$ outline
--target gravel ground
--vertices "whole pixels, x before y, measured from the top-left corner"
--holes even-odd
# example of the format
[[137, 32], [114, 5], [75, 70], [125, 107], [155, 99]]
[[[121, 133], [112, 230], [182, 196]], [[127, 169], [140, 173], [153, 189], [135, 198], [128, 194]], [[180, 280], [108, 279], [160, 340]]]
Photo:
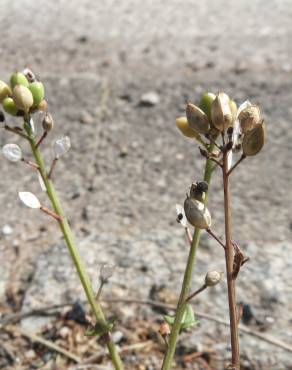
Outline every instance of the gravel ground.
[[[239, 300], [251, 306], [268, 335], [292, 345], [291, 318], [291, 237], [292, 229], [291, 208], [292, 194], [290, 181], [292, 165], [290, 160], [292, 133], [289, 129], [292, 119], [291, 8], [289, 1], [221, 1], [211, 2], [183, 1], [145, 1], [141, 3], [131, 0], [121, 2], [61, 1], [15, 1], [1, 0], [0, 7], [0, 65], [1, 79], [7, 79], [11, 70], [30, 66], [46, 84], [51, 111], [55, 116], [56, 126], [50, 140], [69, 133], [73, 149], [58, 166], [55, 175], [56, 185], [93, 278], [102, 262], [111, 261], [119, 265], [118, 271], [110, 286], [116, 296], [148, 297], [153, 286], [166, 285], [175, 298], [178, 293], [187, 253], [183, 232], [175, 222], [175, 203], [184, 201], [184, 195], [192, 181], [201, 179], [203, 162], [194, 143], [180, 136], [175, 127], [175, 118], [182, 114], [187, 100], [196, 101], [202, 92], [224, 90], [240, 102], [247, 98], [260, 104], [268, 125], [268, 141], [262, 153], [241, 165], [232, 180], [234, 223], [234, 237], [246, 250], [251, 259], [239, 282]], [[78, 297], [80, 292], [70, 273], [70, 261], [65, 255], [55, 224], [44, 216], [21, 207], [16, 196], [17, 191], [23, 189], [40, 193], [35, 173], [20, 165], [13, 165], [1, 159], [0, 202], [3, 210], [0, 215], [0, 257], [5, 263], [0, 264], [0, 299], [2, 308], [24, 309]], [[247, 369], [281, 370], [292, 368], [291, 355], [266, 343], [243, 336], [243, 351]], [[214, 348], [219, 351], [221, 360], [215, 369], [223, 368], [222, 362], [229, 354], [226, 328], [202, 320], [202, 325], [182, 341], [207, 348], [211, 338], [220, 338]], [[222, 255], [215, 244], [204, 236], [193, 286], [197, 286], [207, 269], [223, 267]], [[198, 309], [223, 318], [227, 317], [225, 301], [226, 285], [222, 285], [198, 300]], [[221, 180], [218, 172], [213, 181], [210, 206], [216, 232], [223, 236], [223, 217]], [[138, 314], [154, 320], [152, 309], [135, 309], [129, 316], [132, 321]], [[141, 97], [150, 91], [155, 98], [152, 106], [141, 106]], [[1, 133], [1, 145], [12, 140], [12, 136]], [[49, 142], [45, 150], [48, 162], [52, 156]], [[37, 323], [27, 320], [22, 324], [29, 328]], [[26, 154], [29, 149], [21, 144]]]

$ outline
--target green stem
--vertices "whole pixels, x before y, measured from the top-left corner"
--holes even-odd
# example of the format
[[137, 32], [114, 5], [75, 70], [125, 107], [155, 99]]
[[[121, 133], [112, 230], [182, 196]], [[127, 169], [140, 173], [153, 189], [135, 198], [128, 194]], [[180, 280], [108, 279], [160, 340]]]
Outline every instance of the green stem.
[[[189, 294], [193, 270], [196, 256], [196, 252], [200, 241], [201, 229], [196, 228], [194, 232], [192, 245], [191, 245], [190, 249], [187, 263], [180, 295], [179, 300], [177, 306], [174, 324], [173, 323], [169, 339], [169, 345], [166, 353], [164, 358], [161, 370], [169, 370], [171, 367], [175, 351], [182, 320], [185, 308], [186, 308], [187, 300]], [[207, 160], [205, 166], [204, 179], [209, 185], [211, 181], [211, 178], [214, 167], [214, 164], [212, 160]], [[214, 144], [211, 144], [209, 150], [210, 153], [214, 148]], [[205, 203], [206, 205], [208, 198], [208, 192], [206, 194]]]
[[[94, 292], [88, 275], [78, 250], [75, 244], [72, 232], [61, 206], [60, 202], [52, 182], [48, 177], [43, 157], [37, 145], [36, 139], [34, 135], [31, 131], [28, 124], [25, 123], [25, 128], [27, 132], [30, 145], [41, 175], [45, 185], [47, 193], [55, 212], [61, 217], [59, 224], [72, 258], [89, 303], [97, 321], [102, 324], [106, 324], [106, 320], [101, 305], [96, 301]], [[123, 365], [120, 357], [114, 344], [111, 340], [109, 335], [109, 339], [107, 345], [113, 364], [116, 370], [123, 370]]]

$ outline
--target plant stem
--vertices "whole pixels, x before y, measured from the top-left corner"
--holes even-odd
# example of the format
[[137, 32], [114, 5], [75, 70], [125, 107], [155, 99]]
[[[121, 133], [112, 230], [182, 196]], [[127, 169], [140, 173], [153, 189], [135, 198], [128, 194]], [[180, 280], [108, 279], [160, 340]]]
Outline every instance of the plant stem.
[[[189, 294], [192, 276], [196, 256], [196, 252], [200, 241], [201, 229], [196, 228], [194, 232], [192, 244], [190, 248], [188, 259], [184, 275], [184, 277], [180, 295], [176, 311], [175, 320], [172, 326], [170, 335], [169, 340], [169, 345], [166, 353], [164, 358], [161, 370], [169, 370], [171, 367], [173, 359], [180, 330], [182, 318], [186, 307], [186, 301]], [[205, 167], [204, 177], [204, 181], [210, 184], [212, 172], [214, 167], [213, 160], [207, 159]], [[214, 148], [214, 144], [211, 144], [209, 148], [210, 153]], [[205, 203], [206, 205], [208, 198], [208, 192], [206, 194]]]
[[228, 151], [224, 150], [223, 157], [223, 175], [224, 197], [225, 223], [225, 238], [226, 240], [225, 251], [226, 269], [228, 292], [229, 311], [230, 323], [231, 343], [232, 353], [232, 369], [236, 370], [240, 368], [240, 355], [239, 348], [238, 325], [238, 319], [236, 303], [236, 281], [233, 276], [234, 251], [233, 250], [232, 239], [231, 232], [232, 234], [231, 215], [231, 201], [229, 184], [228, 163]]
[[[38, 164], [40, 173], [44, 182], [47, 192], [49, 198], [56, 214], [60, 216], [59, 225], [64, 237], [72, 258], [89, 303], [97, 321], [102, 324], [106, 324], [106, 320], [102, 309], [99, 303], [96, 301], [94, 292], [89, 278], [78, 250], [75, 244], [72, 232], [61, 206], [60, 202], [52, 182], [49, 178], [46, 170], [44, 160], [40, 151], [37, 145], [36, 138], [25, 122], [25, 128], [27, 132], [30, 145], [37, 164]], [[123, 370], [123, 366], [120, 357], [114, 344], [111, 340], [109, 335], [109, 339], [107, 345], [113, 364], [116, 370]]]

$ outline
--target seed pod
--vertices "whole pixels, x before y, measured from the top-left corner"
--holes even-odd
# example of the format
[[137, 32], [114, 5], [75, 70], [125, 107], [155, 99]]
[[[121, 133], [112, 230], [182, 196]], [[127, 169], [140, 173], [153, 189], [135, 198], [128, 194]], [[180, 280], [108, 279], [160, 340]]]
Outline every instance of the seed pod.
[[37, 107], [44, 98], [45, 94], [45, 91], [44, 86], [42, 82], [34, 81], [36, 82], [32, 82], [29, 86], [29, 89], [31, 92], [33, 96], [33, 107]]
[[10, 87], [4, 82], [0, 80], [0, 102], [1, 104], [5, 97], [11, 96], [12, 93]]
[[50, 113], [46, 113], [43, 119], [42, 124], [44, 131], [45, 131], [49, 132], [54, 126], [54, 122], [52, 117]]
[[47, 108], [48, 104], [46, 100], [42, 100], [38, 106], [37, 109], [41, 111], [45, 111]]
[[222, 277], [222, 273], [219, 272], [214, 270], [215, 271], [210, 271], [206, 274], [205, 279], [205, 283], [208, 287], [213, 286], [214, 286], [220, 282]]
[[33, 98], [32, 94], [28, 88], [22, 85], [16, 85], [13, 89], [13, 94], [12, 94], [15, 104], [19, 109], [25, 111], [23, 112], [27, 112], [33, 104]]
[[8, 113], [14, 116], [16, 116], [18, 111], [18, 108], [17, 108], [13, 99], [9, 97], [8, 97], [4, 99], [2, 103], [3, 105], [4, 110]]
[[27, 79], [24, 74], [20, 72], [15, 72], [17, 73], [12, 74], [10, 78], [10, 84], [12, 89], [17, 85], [22, 85], [26, 87], [28, 87], [29, 83]]
[[210, 122], [211, 120], [211, 107], [213, 102], [216, 97], [216, 95], [212, 93], [208, 92], [204, 94], [203, 94], [200, 101], [199, 106], [199, 107], [207, 116], [209, 120]]
[[176, 125], [183, 135], [190, 138], [194, 138], [198, 139], [200, 137], [199, 133], [194, 130], [190, 128], [188, 121], [186, 117], [180, 117], [176, 119]]
[[233, 122], [233, 118], [231, 108], [229, 104], [230, 100], [228, 95], [222, 92], [220, 92], [216, 97], [212, 104], [211, 110], [212, 122], [215, 127], [222, 132], [226, 130], [230, 126], [232, 126]]
[[246, 156], [253, 156], [259, 153], [260, 151], [263, 147], [265, 143], [266, 139], [266, 129], [264, 121], [262, 121], [262, 122], [256, 125], [252, 130], [248, 131], [247, 132], [244, 136], [242, 144], [242, 148], [243, 152]]
[[253, 105], [247, 107], [241, 111], [238, 117], [240, 123], [241, 129], [244, 134], [248, 131], [252, 129], [260, 122], [261, 118], [259, 107], [255, 105]]
[[189, 223], [195, 227], [202, 229], [208, 229], [211, 225], [211, 216], [208, 210], [205, 205], [201, 202], [195, 199], [187, 197], [184, 203], [184, 208], [186, 216], [187, 219]]
[[238, 111], [236, 102], [234, 100], [230, 99], [229, 104], [231, 110], [232, 116], [232, 122], [234, 123], [237, 117], [237, 113]]
[[207, 115], [198, 107], [190, 103], [188, 103], [186, 109], [186, 114], [187, 118], [190, 128], [198, 132], [199, 133], [204, 134], [208, 132], [210, 126]]

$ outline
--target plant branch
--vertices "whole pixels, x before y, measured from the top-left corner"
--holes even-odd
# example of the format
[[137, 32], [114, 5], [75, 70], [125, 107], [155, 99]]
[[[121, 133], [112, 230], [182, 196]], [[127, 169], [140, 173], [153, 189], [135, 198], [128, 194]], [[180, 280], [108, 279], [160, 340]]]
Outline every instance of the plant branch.
[[[175, 318], [174, 323], [172, 326], [170, 335], [169, 340], [169, 345], [165, 354], [161, 370], [169, 370], [171, 367], [175, 351], [179, 333], [180, 331], [181, 323], [186, 306], [186, 301], [188, 297], [190, 289], [192, 275], [196, 256], [196, 252], [200, 241], [201, 229], [196, 228], [194, 232], [191, 248], [190, 249], [184, 276], [183, 282], [179, 299], [177, 306]], [[210, 159], [207, 159], [205, 167], [204, 179], [210, 186], [211, 177], [214, 165]], [[208, 150], [211, 152], [214, 148], [214, 144], [211, 144]], [[208, 191], [205, 198], [205, 204], [207, 203], [208, 197]]]
[[233, 165], [227, 173], [227, 176], [229, 176], [233, 171], [246, 157], [245, 153], [244, 155], [243, 153], [242, 155], [238, 161]]
[[27, 140], [28, 140], [28, 136], [24, 134], [21, 131], [20, 133], [20, 128], [18, 127], [11, 127], [7, 125], [5, 125], [4, 128], [5, 129], [8, 131], [12, 132], [26, 139]]
[[186, 299], [186, 303], [190, 301], [196, 296], [206, 289], [208, 286], [205, 284], [203, 284], [200, 288], [193, 293]]
[[219, 238], [219, 236], [218, 238], [211, 229], [206, 229], [206, 232], [208, 232], [210, 236], [211, 235], [225, 250], [225, 246], [224, 244]]
[[[59, 224], [72, 258], [84, 290], [97, 322], [106, 325], [106, 320], [101, 305], [96, 301], [94, 292], [88, 275], [78, 250], [75, 244], [72, 232], [68, 222], [63, 211], [58, 197], [53, 184], [46, 171], [44, 160], [40, 151], [36, 146], [36, 139], [30, 128], [30, 126], [26, 121], [24, 124], [35, 160], [39, 167], [39, 171], [41, 175], [47, 190], [47, 194], [56, 213], [60, 218]], [[120, 357], [114, 344], [111, 340], [109, 334], [109, 340], [107, 345], [113, 364], [116, 370], [123, 370], [123, 366]]]
[[236, 282], [233, 276], [234, 255], [231, 232], [232, 234], [231, 215], [231, 200], [229, 184], [228, 167], [228, 150], [224, 150], [223, 155], [223, 175], [224, 197], [225, 225], [225, 236], [226, 244], [225, 249], [226, 271], [228, 291], [229, 312], [230, 322], [231, 343], [232, 355], [232, 365], [235, 370], [240, 369], [240, 353], [239, 348], [238, 325], [238, 318], [236, 304]]

